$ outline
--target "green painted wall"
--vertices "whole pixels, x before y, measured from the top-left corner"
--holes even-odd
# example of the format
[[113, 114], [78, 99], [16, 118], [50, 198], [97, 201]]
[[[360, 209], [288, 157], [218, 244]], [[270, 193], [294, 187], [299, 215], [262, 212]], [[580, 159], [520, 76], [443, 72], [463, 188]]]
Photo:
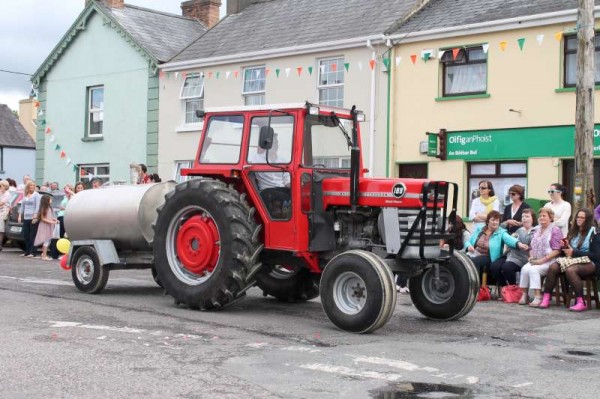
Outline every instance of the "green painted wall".
[[[151, 122], [148, 117], [150, 84], [158, 86], [151, 77], [148, 60], [112, 26], [102, 16], [94, 13], [88, 20], [85, 28], [72, 42], [46, 76], [41, 87], [45, 88], [43, 108], [45, 113], [40, 119], [46, 119], [46, 126], [51, 128], [51, 135], [38, 131], [38, 148], [38, 177], [42, 176], [39, 166], [43, 157], [43, 180], [56, 180], [62, 184], [75, 182], [76, 176], [72, 164], [67, 166], [67, 157], [75, 164], [110, 163], [110, 180], [129, 180], [130, 173], [129, 165], [133, 162], [156, 165], [156, 160], [152, 163], [148, 162], [148, 155], [157, 156], [156, 151], [150, 151], [156, 144], [148, 145], [148, 132]], [[87, 87], [104, 85], [104, 137], [101, 141], [86, 142], [82, 140], [85, 136], [87, 109]], [[151, 129], [150, 141], [157, 141], [157, 129]], [[68, 156], [60, 159], [60, 151], [55, 150], [57, 143]], [[49, 141], [53, 134], [55, 142]]]

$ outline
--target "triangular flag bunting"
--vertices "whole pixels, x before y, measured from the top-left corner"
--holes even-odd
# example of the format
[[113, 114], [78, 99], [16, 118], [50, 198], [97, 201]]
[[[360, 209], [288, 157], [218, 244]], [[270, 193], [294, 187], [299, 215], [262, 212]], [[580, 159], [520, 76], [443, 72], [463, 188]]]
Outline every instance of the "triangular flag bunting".
[[311, 66], [309, 66], [308, 69], [309, 75], [312, 75], [313, 71], [313, 67]]
[[331, 71], [333, 72], [337, 72], [337, 64], [333, 63], [335, 64], [331, 64], [330, 67]]
[[76, 172], [77, 172], [78, 168], [78, 165], [74, 164], [73, 167], [73, 171]]
[[442, 60], [444, 55], [446, 51], [447, 50], [440, 50], [438, 56], [440, 60]]
[[182, 78], [185, 79], [187, 78], [187, 72], [182, 72]]
[[279, 68], [275, 68], [277, 69], [275, 70], [277, 78], [279, 77], [280, 73], [280, 69]]
[[536, 39], [539, 45], [542, 45], [544, 38], [544, 34], [540, 34], [536, 36]]
[[70, 158], [67, 158], [66, 166], [67, 164], [67, 166], [71, 164], [71, 162], [72, 162]]
[[376, 61], [375, 59], [371, 59], [369, 62], [369, 65], [372, 71], [373, 70], [375, 69]]
[[456, 59], [460, 51], [460, 48], [455, 48], [453, 49], [452, 50], [453, 60], [457, 60]]
[[178, 78], [179, 74], [178, 72], [175, 72], [175, 78]]
[[44, 115], [44, 111], [41, 109], [40, 109], [38, 114], [39, 116], [43, 116]]
[[410, 55], [411, 60], [413, 64], [413, 66], [416, 62], [417, 56], [416, 54], [411, 54], [413, 55]]
[[454, 73], [449, 73], [448, 75], [450, 82], [453, 82]]
[[239, 73], [239, 71], [237, 70], [233, 72], [234, 74], [234, 76], [237, 80]]
[[212, 79], [211, 78], [213, 74], [212, 70], [211, 72], [210, 70], [208, 73], [208, 79]]
[[165, 76], [165, 72], [161, 70], [159, 73], [159, 79], [163, 79]]
[[489, 49], [489, 44], [487, 43], [485, 44], [483, 44], [482, 47], [484, 53], [487, 54]]
[[226, 71], [226, 79], [229, 79], [231, 72], [232, 71]]
[[34, 103], [34, 107], [36, 107], [36, 108], [40, 106], [40, 102], [39, 101], [35, 101]]
[[48, 126], [45, 130], [45, 134], [47, 135], [50, 134], [51, 130], [50, 126], [49, 128]]
[[347, 73], [348, 71], [349, 73], [350, 64], [351, 63], [344, 63], [344, 67]]
[[557, 41], [561, 41], [563, 34], [562, 30], [561, 32], [556, 32], [554, 35], [554, 36]]
[[524, 38], [520, 38], [517, 40], [520, 50], [523, 51], [524, 44], [526, 39]]
[[256, 79], [259, 79], [260, 77], [261, 71], [262, 70], [258, 69], [255, 71]]
[[302, 69], [302, 67], [298, 67], [296, 68], [298, 76], [301, 76], [302, 72], [303, 67]]
[[216, 79], [218, 80], [220, 76], [220, 72], [216, 72]]
[[51, 135], [49, 140], [50, 142], [54, 142], [56, 139], [54, 135]]
[[423, 59], [426, 63], [429, 59], [430, 61], [431, 53], [429, 52], [425, 52], [427, 53], [423, 53], [422, 56]]
[[289, 77], [291, 70], [291, 68], [286, 68], [285, 71], [286, 77]]
[[400, 66], [399, 65], [401, 62], [402, 58], [401, 56], [398, 56], [395, 58], [395, 62], [396, 66]]
[[383, 58], [383, 60], [382, 60], [384, 64], [385, 68], [389, 70], [390, 64], [390, 59], [388, 58]]
[[55, 151], [57, 151], [61, 149], [61, 146], [58, 144], [56, 144], [55, 149]]
[[362, 71], [363, 69], [363, 64], [360, 60], [357, 65], [358, 65], [359, 70]]
[[66, 154], [64, 150], [62, 152], [61, 150], [60, 157], [61, 158], [65, 158], [66, 156]]
[[320, 68], [319, 66], [321, 74], [324, 74], [325, 72], [325, 65], [320, 65]]
[[265, 76], [268, 77], [271, 71], [271, 70], [270, 68], [266, 68], [265, 71]]
[[501, 41], [499, 44], [499, 46], [501, 50], [501, 51], [505, 51], [507, 46], [507, 41]]
[[41, 122], [42, 125], [46, 125], [46, 121], [44, 118]]

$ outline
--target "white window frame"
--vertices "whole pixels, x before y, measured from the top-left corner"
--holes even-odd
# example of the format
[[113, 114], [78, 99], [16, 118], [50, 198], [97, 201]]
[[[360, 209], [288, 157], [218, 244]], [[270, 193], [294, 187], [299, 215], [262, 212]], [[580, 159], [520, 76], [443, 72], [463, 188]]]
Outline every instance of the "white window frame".
[[[104, 85], [98, 85], [96, 86], [91, 86], [87, 88], [88, 103], [87, 118], [87, 137], [103, 137], [104, 125]], [[103, 100], [100, 108], [93, 108], [92, 98], [94, 90], [99, 90], [102, 89], [102, 94]], [[92, 134], [91, 131], [93, 120], [96, 114], [102, 123], [101, 133], [97, 134]]]
[[[259, 65], [257, 66], [253, 66], [245, 67], [242, 72], [242, 87], [241, 91], [244, 98], [244, 105], [262, 105], [266, 103], [266, 69], [265, 65]], [[247, 71], [251, 71], [250, 76], [254, 78], [248, 81], [253, 82], [263, 82], [261, 91], [260, 87], [258, 90], [246, 90], [246, 79]], [[256, 71], [259, 71], [259, 75], [260, 76], [256, 77]]]
[[[317, 98], [319, 104], [339, 107], [343, 107], [344, 103], [345, 90], [344, 89], [345, 84], [344, 63], [345, 60], [343, 56], [338, 56], [334, 57], [322, 58], [317, 60]], [[337, 90], [341, 88], [342, 90], [341, 103], [333, 103], [330, 101], [321, 101], [321, 92], [328, 91], [335, 89]], [[322, 84], [322, 73], [330, 73], [341, 74], [341, 82], [329, 83]], [[333, 60], [337, 66], [337, 70], [334, 72], [327, 68], [327, 65], [331, 65]], [[323, 64], [324, 68], [321, 68]], [[340, 102], [340, 99], [336, 100]]]
[[314, 156], [313, 159], [313, 165], [322, 164], [327, 168], [342, 169], [350, 169], [350, 157], [332, 157], [330, 156], [326, 157]]
[[191, 168], [193, 165], [193, 160], [178, 160], [180, 161], [175, 161], [174, 170], [174, 180], [178, 183], [180, 183], [189, 180], [190, 176], [182, 176], [181, 174], [181, 170], [187, 168]]
[[[188, 122], [187, 118], [188, 110], [188, 105], [194, 103], [198, 102], [198, 109], [204, 109], [204, 85], [205, 81], [203, 73], [191, 73], [187, 75], [182, 84], [179, 97], [182, 102], [182, 125], [185, 128], [192, 128], [195, 130], [202, 127], [203, 123], [203, 119], [198, 118], [198, 121]], [[186, 83], [192, 79], [195, 79], [200, 78], [200, 84], [192, 86], [186, 86]], [[196, 119], [195, 115], [193, 115], [192, 119]]]
[[[86, 187], [91, 187], [91, 181], [95, 178], [100, 179], [103, 184], [110, 180], [110, 163], [102, 163], [100, 164], [82, 164], [78, 165], [78, 180], [86, 183]], [[100, 175], [97, 172], [99, 168], [108, 168], [108, 174], [104, 174]], [[89, 172], [84, 175], [81, 174], [82, 169], [92, 169], [91, 177]]]

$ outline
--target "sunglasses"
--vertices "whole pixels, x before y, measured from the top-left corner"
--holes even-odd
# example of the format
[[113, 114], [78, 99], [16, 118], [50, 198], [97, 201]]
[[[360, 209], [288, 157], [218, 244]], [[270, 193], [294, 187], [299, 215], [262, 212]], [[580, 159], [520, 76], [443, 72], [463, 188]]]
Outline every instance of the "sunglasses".
[[479, 187], [479, 191], [480, 190], [490, 189], [488, 187]]
[[510, 192], [509, 194], [510, 196], [514, 196], [518, 195], [518, 194], [514, 192]]
[[557, 190], [551, 189], [547, 191], [549, 193], [547, 194], [562, 193], [562, 192], [563, 191]]

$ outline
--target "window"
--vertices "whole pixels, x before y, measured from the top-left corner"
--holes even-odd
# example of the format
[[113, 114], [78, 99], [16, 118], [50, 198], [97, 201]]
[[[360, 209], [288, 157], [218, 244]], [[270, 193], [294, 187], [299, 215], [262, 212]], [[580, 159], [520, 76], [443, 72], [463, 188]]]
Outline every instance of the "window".
[[[307, 167], [338, 169], [346, 169], [350, 167], [350, 150], [347, 139], [340, 128], [317, 116], [307, 115], [305, 125], [305, 135], [302, 164]], [[351, 120], [345, 119], [339, 119], [347, 132], [351, 132], [352, 124]]]
[[204, 79], [202, 74], [189, 74], [186, 78], [182, 86], [180, 98], [183, 103], [183, 107], [185, 114], [185, 124], [196, 124], [201, 122], [200, 118], [196, 115], [196, 110], [200, 110], [204, 109]]
[[323, 165], [327, 168], [333, 169], [346, 168], [350, 168], [350, 157], [319, 157], [315, 156], [313, 159], [315, 165]]
[[451, 96], [481, 94], [485, 94], [487, 90], [487, 56], [483, 50], [483, 46], [475, 46], [460, 49], [457, 53], [450, 49], [445, 51], [442, 57], [441, 61], [443, 68], [443, 96]]
[[215, 116], [210, 118], [208, 128], [206, 131], [206, 136], [202, 142], [202, 149], [200, 155], [200, 163], [207, 164], [234, 164], [239, 161], [244, 121], [244, 117], [240, 115], [229, 115], [225, 116]]
[[0, 147], [0, 173], [4, 173], [4, 166], [3, 168], [4, 162], [4, 148], [2, 147]]
[[242, 93], [245, 101], [245, 105], [260, 105], [265, 104], [265, 69], [264, 65], [259, 67], [250, 67], [244, 69], [244, 75]]
[[[269, 163], [287, 164], [291, 162], [294, 124], [294, 118], [291, 116], [272, 116], [270, 122], [275, 134], [272, 147], [269, 151]], [[252, 117], [251, 131], [248, 155], [248, 162], [256, 164], [266, 164], [266, 151], [258, 147], [258, 143], [260, 128], [268, 125], [269, 121], [269, 117]]]
[[86, 165], [79, 165], [79, 180], [83, 182], [86, 186], [86, 188], [91, 188], [91, 181], [96, 178], [100, 180], [103, 184], [109, 181], [110, 177], [110, 168], [109, 164], [90, 164]]
[[468, 165], [469, 184], [468, 189], [469, 206], [473, 199], [479, 195], [478, 185], [480, 181], [485, 180], [491, 181], [494, 188], [495, 196], [497, 196], [501, 205], [501, 213], [505, 206], [511, 204], [511, 199], [509, 193], [509, 189], [512, 185], [517, 184], [525, 187], [525, 197], [527, 194], [527, 166], [526, 162], [486, 162], [484, 163], [472, 163]]
[[[576, 85], [577, 48], [578, 45], [577, 36], [564, 36], [564, 87], [575, 87]], [[595, 43], [595, 65], [600, 65], [600, 36], [594, 37]], [[600, 84], [600, 68], [595, 68], [595, 83], [596, 85]]]
[[319, 62], [318, 85], [319, 97], [319, 104], [339, 107], [343, 107], [344, 95], [344, 58], [320, 59]]
[[175, 173], [174, 180], [178, 183], [184, 182], [185, 181], [189, 179], [189, 177], [187, 176], [183, 176], [181, 175], [181, 171], [182, 169], [191, 168], [193, 164], [193, 161], [189, 160], [184, 160], [186, 161], [175, 161]]
[[104, 86], [88, 87], [88, 104], [87, 135], [90, 137], [97, 137], [103, 135], [103, 126], [104, 104]]

